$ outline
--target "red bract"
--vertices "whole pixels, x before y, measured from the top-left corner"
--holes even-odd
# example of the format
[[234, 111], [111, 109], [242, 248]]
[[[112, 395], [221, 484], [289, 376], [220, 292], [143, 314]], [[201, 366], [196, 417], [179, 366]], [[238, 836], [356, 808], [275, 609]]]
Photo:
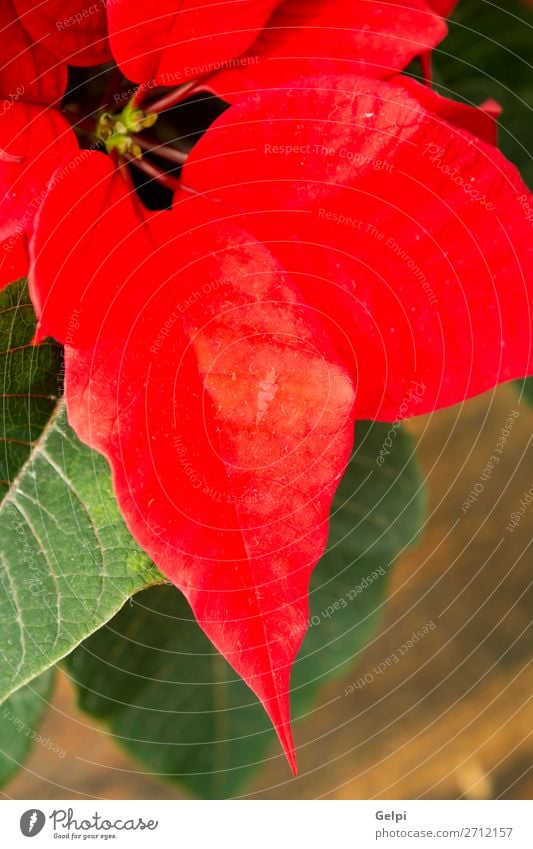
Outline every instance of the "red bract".
[[[283, 93], [262, 92], [236, 104], [214, 123], [194, 149], [183, 171], [184, 183], [240, 214], [244, 226], [268, 244], [289, 271], [298, 271], [298, 284], [308, 300], [336, 321], [350, 342], [344, 346], [346, 367], [352, 371], [355, 351], [356, 409], [357, 417], [387, 420], [456, 403], [506, 380], [524, 375], [531, 370], [531, 199], [517, 172], [495, 149], [425, 110], [401, 85], [352, 77], [308, 79]], [[411, 395], [413, 382], [424, 387], [422, 398]]]
[[232, 58], [244, 52], [253, 41], [273, 10], [280, 4], [281, 0], [227, 0], [216, 2], [212, 0], [156, 0], [138, 0], [134, 4], [125, 2], [110, 3], [108, 9], [110, 37], [114, 57], [127, 77], [136, 82], [149, 82], [154, 80], [163, 85], [175, 85], [196, 78], [199, 74], [213, 71], [215, 64]]
[[58, 111], [42, 108], [49, 104], [59, 106], [67, 85], [67, 66], [63, 57], [53, 53], [55, 41], [35, 25], [40, 16], [46, 17], [58, 4], [46, 2], [36, 7], [21, 0], [4, 0], [0, 7], [0, 116], [0, 192], [2, 207], [2, 216], [0, 228], [0, 289], [28, 273], [27, 238], [31, 235], [35, 216], [45, 196], [49, 179], [62, 160], [77, 151], [77, 143], [71, 128]]
[[310, 78], [279, 93], [264, 90], [228, 109], [193, 149], [171, 212], [146, 213], [119, 170], [100, 154], [81, 154], [77, 167], [55, 182], [40, 213], [33, 245], [32, 296], [40, 321], [38, 339], [50, 334], [66, 344], [66, 391], [69, 419], [82, 439], [110, 459], [118, 501], [131, 532], [163, 572], [186, 594], [202, 628], [263, 701], [293, 764], [288, 703], [290, 669], [307, 624], [307, 586], [311, 570], [325, 548], [329, 503], [351, 450], [351, 417], [388, 420], [448, 405], [531, 370], [530, 199], [515, 169], [491, 146], [445, 120], [440, 97], [440, 114], [429, 113], [413, 95], [429, 102], [418, 86], [346, 76]]
[[55, 103], [60, 101], [64, 93], [67, 79], [67, 69], [65, 63], [59, 62], [43, 45], [34, 43], [18, 17], [12, 0], [2, 0], [0, 7], [0, 97], [13, 103], [23, 99], [28, 102], [37, 103]]
[[459, 0], [428, 0], [428, 5], [438, 14], [444, 17], [449, 16], [454, 9], [458, 4]]
[[425, 109], [458, 128], [466, 130], [489, 144], [496, 146], [498, 134], [498, 120], [502, 112], [502, 108], [494, 99], [489, 99], [478, 106], [473, 106], [441, 96], [426, 85], [422, 85], [411, 78], [403, 76], [397, 78], [397, 82], [407, 91], [411, 93]]
[[27, 239], [32, 233], [34, 220], [46, 194], [49, 179], [63, 160], [74, 154], [78, 146], [72, 129], [57, 111], [20, 102], [0, 101], [0, 185], [2, 212], [0, 228], [0, 288], [26, 274], [28, 270]]
[[[53, 188], [41, 215], [34, 247], [35, 265], [30, 285], [41, 321], [41, 336], [49, 332], [66, 343], [66, 395], [70, 422], [83, 440], [106, 455], [113, 469], [115, 491], [129, 529], [166, 575], [185, 593], [203, 630], [264, 703], [293, 767], [294, 758], [289, 719], [289, 673], [308, 624], [308, 577], [325, 547], [330, 501], [348, 459], [352, 442], [353, 386], [330, 341], [331, 320], [308, 305], [291, 278], [271, 253], [241, 228], [232, 215], [200, 198], [179, 195], [174, 211], [148, 215], [132, 202], [123, 179], [100, 154], [90, 154], [69, 177]], [[63, 263], [58, 261], [66, 243], [72, 246]], [[81, 199], [73, 208], [74, 186]]]
[[256, 89], [282, 86], [301, 77], [323, 73], [357, 73], [384, 78], [407, 66], [413, 57], [430, 50], [445, 37], [447, 30], [442, 18], [432, 13], [425, 0], [400, 0], [396, 3], [362, 0], [287, 0], [274, 14], [244, 57], [208, 81], [208, 86], [229, 102]]
[[33, 39], [60, 61], [79, 66], [87, 66], [107, 62], [112, 58], [107, 38], [106, 4], [100, 0], [90, 3], [84, 0], [10, 0], [14, 6], [22, 24]]

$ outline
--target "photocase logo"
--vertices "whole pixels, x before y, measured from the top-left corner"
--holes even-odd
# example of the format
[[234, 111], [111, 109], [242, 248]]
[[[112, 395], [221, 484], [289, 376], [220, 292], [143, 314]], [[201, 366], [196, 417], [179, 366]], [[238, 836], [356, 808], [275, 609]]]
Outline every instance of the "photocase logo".
[[22, 814], [20, 821], [20, 828], [23, 835], [27, 837], [33, 837], [40, 833], [44, 826], [46, 821], [45, 813], [37, 809], [31, 809]]

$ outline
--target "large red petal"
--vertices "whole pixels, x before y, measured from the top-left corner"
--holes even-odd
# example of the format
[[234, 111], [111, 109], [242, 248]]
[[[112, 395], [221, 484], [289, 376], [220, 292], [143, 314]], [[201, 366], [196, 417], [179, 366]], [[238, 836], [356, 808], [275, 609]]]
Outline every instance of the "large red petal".
[[[329, 341], [329, 322], [305, 302], [276, 259], [216, 205], [190, 196], [178, 197], [174, 211], [142, 218], [137, 208], [127, 215], [128, 194], [124, 183], [103, 157], [94, 154], [51, 192], [41, 214], [35, 240], [31, 291], [43, 324], [66, 343], [66, 392], [69, 420], [84, 441], [107, 456], [112, 467], [116, 495], [131, 532], [163, 572], [185, 593], [203, 630], [264, 703], [293, 767], [294, 758], [289, 719], [289, 673], [307, 626], [309, 575], [325, 547], [330, 500], [348, 459], [352, 441], [353, 387]], [[80, 185], [93, 220], [85, 234], [71, 230], [73, 188]], [[53, 267], [59, 245], [75, 236], [80, 265]], [[68, 286], [75, 289], [76, 312], [56, 316], [54, 289], [65, 293]], [[99, 235], [113, 230], [117, 252]], [[130, 299], [137, 299], [142, 296], [133, 316]]]
[[79, 149], [73, 131], [59, 113], [54, 110], [12, 101], [0, 101], [0, 195], [2, 207], [2, 216], [0, 226], [0, 239], [2, 243], [2, 253], [5, 257], [2, 275], [5, 282], [11, 282], [4, 277], [10, 274], [10, 269], [21, 271], [27, 235], [31, 234], [35, 217], [44, 199], [50, 178], [65, 156], [70, 156]]
[[376, 0], [287, 0], [273, 15], [246, 55], [208, 80], [209, 87], [230, 103], [245, 92], [252, 92], [258, 89], [284, 86], [300, 77], [319, 74], [359, 73], [383, 79], [406, 67], [416, 55], [430, 50], [445, 37], [447, 29], [440, 16], [433, 14], [425, 0], [400, 0], [396, 3]]
[[[388, 419], [449, 405], [510, 379], [527, 374], [532, 367], [531, 247], [532, 200], [517, 172], [497, 150], [423, 109], [401, 86], [358, 78], [309, 80], [283, 94], [263, 92], [232, 107], [216, 121], [194, 149], [184, 169], [184, 183], [243, 215], [243, 225], [266, 240], [291, 272], [299, 271], [298, 283], [308, 299], [335, 319], [348, 336], [345, 350], [358, 379], [356, 409], [359, 417]], [[413, 397], [413, 385], [423, 387], [422, 397]]]
[[182, 0], [178, 3], [174, 0], [136, 0], [136, 2], [113, 2], [108, 5], [110, 40], [115, 59], [128, 78], [139, 83], [153, 80], [162, 85], [175, 86], [216, 70], [224, 62], [244, 52], [254, 40], [271, 13], [282, 0]]
[[60, 62], [41, 45], [34, 43], [18, 18], [12, 0], [2, 0], [0, 7], [0, 96], [12, 103], [22, 99], [27, 102], [40, 103], [59, 103], [65, 91], [67, 79], [67, 69], [65, 64]]
[[[12, 0], [22, 23], [32, 38], [59, 60], [76, 66], [88, 66], [107, 62], [112, 58], [107, 38], [107, 26], [106, 3], [99, 0], [90, 3], [84, 0], [20, 0]], [[110, 5], [129, 5], [128, 0], [111, 0]]]

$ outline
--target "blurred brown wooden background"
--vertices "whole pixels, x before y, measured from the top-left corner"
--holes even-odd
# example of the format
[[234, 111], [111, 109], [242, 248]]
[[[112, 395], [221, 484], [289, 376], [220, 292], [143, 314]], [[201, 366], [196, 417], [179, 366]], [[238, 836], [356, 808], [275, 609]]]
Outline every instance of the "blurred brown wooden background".
[[[354, 671], [325, 690], [316, 709], [296, 726], [301, 775], [290, 780], [286, 766], [275, 751], [248, 791], [252, 798], [532, 798], [533, 792], [531, 621], [533, 609], [530, 576], [533, 503], [513, 533], [504, 529], [533, 480], [531, 440], [533, 413], [509, 385], [458, 407], [410, 422], [430, 494], [430, 516], [423, 542], [397, 564], [390, 587], [390, 595], [379, 633]], [[70, 684], [63, 674], [41, 733], [67, 752], [63, 759], [37, 745], [25, 767], [5, 790], [9, 798], [181, 798], [180, 788], [157, 781], [121, 751], [109, 736], [76, 711]], [[499, 463], [474, 506], [464, 516], [460, 507], [483, 472], [512, 409], [521, 410]], [[395, 653], [415, 631], [431, 621], [436, 627], [382, 674], [349, 696], [343, 689]]]

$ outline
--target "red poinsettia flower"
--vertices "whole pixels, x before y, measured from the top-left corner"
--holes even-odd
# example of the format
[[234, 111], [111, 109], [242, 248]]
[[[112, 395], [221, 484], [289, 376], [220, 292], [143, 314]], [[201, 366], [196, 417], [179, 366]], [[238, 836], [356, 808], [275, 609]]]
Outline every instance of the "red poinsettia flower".
[[[404, 68], [414, 56], [432, 49], [447, 33], [441, 17], [426, 0], [290, 0], [228, 0], [214, 3], [206, 0], [187, 0], [179, 4], [172, 0], [139, 0], [135, 4], [111, 3], [108, 8], [110, 39], [114, 57], [127, 77], [136, 82], [175, 86], [208, 75], [222, 67], [246, 69], [248, 74], [238, 82], [249, 91], [269, 80], [293, 78], [311, 73], [341, 71], [363, 73], [384, 77]], [[226, 93], [235, 89], [235, 81], [231, 74], [223, 83]]]
[[187, 80], [186, 69], [201, 62], [212, 70], [211, 64], [233, 58], [245, 51], [255, 38], [281, 0], [226, 0], [220, 3], [209, 0], [160, 0], [156, 3], [145, 0], [139, 0], [135, 4], [111, 3], [108, 9], [110, 40], [115, 59], [127, 77], [136, 82], [157, 82], [163, 85], [176, 85]]
[[38, 339], [50, 334], [66, 345], [66, 397], [70, 422], [82, 440], [104, 454], [111, 464], [116, 495], [129, 529], [159, 567], [186, 595], [203, 630], [262, 700], [294, 765], [289, 719], [289, 673], [306, 629], [308, 579], [326, 544], [329, 503], [350, 454], [353, 418], [392, 419], [443, 407], [532, 370], [530, 198], [515, 169], [490, 145], [428, 110], [401, 82], [325, 76], [300, 81], [279, 96], [268, 89], [238, 102], [211, 126], [189, 157], [171, 211], [146, 212], [124, 170], [99, 153], [83, 153], [74, 169], [53, 185], [40, 213], [32, 247], [31, 292], [40, 322]]

